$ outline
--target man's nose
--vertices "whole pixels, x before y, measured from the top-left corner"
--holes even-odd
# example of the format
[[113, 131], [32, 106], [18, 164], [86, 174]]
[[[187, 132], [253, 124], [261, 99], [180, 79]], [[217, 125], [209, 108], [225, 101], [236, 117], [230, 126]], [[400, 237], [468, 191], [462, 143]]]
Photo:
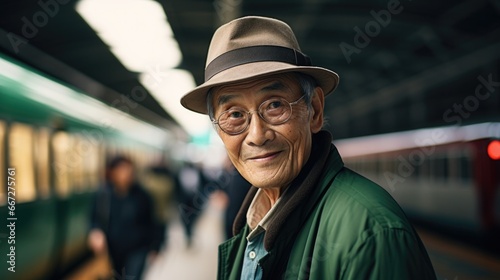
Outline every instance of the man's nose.
[[268, 123], [261, 118], [257, 112], [253, 112], [250, 116], [250, 122], [247, 135], [245, 140], [248, 145], [256, 146], [260, 146], [264, 145], [267, 141], [272, 140], [273, 136], [273, 132], [270, 128]]

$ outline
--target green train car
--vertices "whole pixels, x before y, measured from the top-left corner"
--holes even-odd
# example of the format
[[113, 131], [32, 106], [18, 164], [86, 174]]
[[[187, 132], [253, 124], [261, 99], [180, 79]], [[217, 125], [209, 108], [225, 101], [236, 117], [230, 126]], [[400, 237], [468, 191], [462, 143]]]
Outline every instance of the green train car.
[[89, 222], [89, 209], [92, 195], [103, 181], [105, 157], [117, 153], [126, 154], [134, 160], [138, 167], [145, 166], [165, 156], [166, 147], [172, 136], [168, 131], [146, 123], [94, 99], [77, 90], [8, 57], [0, 53], [0, 224], [0, 279], [58, 279], [73, 265], [89, 254], [86, 244], [86, 238]]

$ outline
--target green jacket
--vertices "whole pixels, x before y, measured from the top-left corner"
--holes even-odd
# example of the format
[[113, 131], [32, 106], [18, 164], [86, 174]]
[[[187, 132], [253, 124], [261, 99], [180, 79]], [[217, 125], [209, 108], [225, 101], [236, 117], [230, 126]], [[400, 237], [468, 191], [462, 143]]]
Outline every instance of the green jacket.
[[[266, 231], [264, 239], [264, 244], [268, 254], [258, 263], [263, 272], [263, 279], [390, 279], [436, 279], [435, 273], [423, 244], [400, 207], [383, 188], [345, 167], [336, 149], [331, 143], [331, 136], [325, 132], [321, 132], [314, 137], [314, 148], [309, 161], [285, 194], [290, 194], [285, 203], [280, 204], [282, 212]], [[249, 231], [245, 218], [246, 211], [257, 189], [253, 187], [244, 202], [234, 225], [235, 236], [219, 246], [218, 280], [240, 279], [247, 235]]]

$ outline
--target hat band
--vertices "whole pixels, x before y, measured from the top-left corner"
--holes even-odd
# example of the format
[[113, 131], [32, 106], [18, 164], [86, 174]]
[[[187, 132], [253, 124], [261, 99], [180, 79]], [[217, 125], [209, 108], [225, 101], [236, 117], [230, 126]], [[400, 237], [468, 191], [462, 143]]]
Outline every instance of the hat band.
[[282, 62], [292, 64], [299, 66], [311, 66], [311, 61], [308, 56], [294, 49], [280, 46], [251, 46], [229, 51], [217, 57], [209, 63], [205, 70], [205, 82], [211, 79], [215, 75], [230, 68], [241, 65], [254, 62], [271, 61]]

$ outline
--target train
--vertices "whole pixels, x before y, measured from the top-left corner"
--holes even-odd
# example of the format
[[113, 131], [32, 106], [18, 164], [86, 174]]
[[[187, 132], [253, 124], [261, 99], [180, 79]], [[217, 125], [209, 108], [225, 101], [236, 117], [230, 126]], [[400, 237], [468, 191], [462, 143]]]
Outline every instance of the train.
[[0, 279], [58, 279], [90, 253], [85, 242], [88, 231], [91, 201], [94, 193], [103, 182], [106, 157], [121, 154], [131, 157], [138, 167], [144, 167], [159, 161], [166, 156], [169, 141], [175, 141], [175, 136], [167, 129], [157, 127], [114, 108], [91, 97], [78, 89], [0, 52], [0, 217], [3, 224], [0, 228]]
[[383, 186], [395, 199], [411, 219], [418, 222], [422, 221], [428, 226], [451, 233], [474, 238], [493, 237], [497, 242], [500, 226], [500, 122], [485, 122], [459, 126], [447, 126], [421, 129], [338, 140], [335, 143], [347, 166]]

